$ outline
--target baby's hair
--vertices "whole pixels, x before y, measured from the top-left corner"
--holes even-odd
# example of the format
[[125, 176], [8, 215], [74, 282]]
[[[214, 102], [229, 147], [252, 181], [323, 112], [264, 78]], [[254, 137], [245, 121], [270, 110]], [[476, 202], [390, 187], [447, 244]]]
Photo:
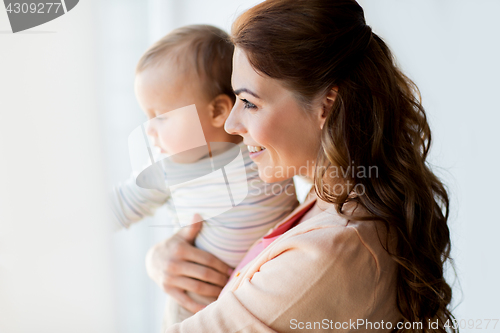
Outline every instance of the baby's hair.
[[163, 66], [167, 61], [176, 61], [180, 69], [185, 69], [188, 73], [197, 75], [200, 79], [205, 92], [210, 99], [212, 99], [221, 94], [227, 94], [235, 103], [235, 96], [231, 85], [232, 59], [234, 47], [229, 38], [228, 34], [219, 28], [209, 25], [189, 25], [173, 30], [151, 46], [140, 59], [136, 68], [136, 74], [140, 73], [146, 69]]

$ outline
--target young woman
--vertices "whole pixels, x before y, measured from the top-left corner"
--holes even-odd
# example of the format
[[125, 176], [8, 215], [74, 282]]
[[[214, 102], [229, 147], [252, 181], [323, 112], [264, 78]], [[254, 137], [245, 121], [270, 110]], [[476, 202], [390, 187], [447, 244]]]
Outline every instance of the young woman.
[[[415, 86], [396, 66], [392, 55], [386, 44], [366, 25], [362, 9], [354, 0], [268, 0], [243, 13], [233, 25], [232, 40], [236, 47], [233, 62], [232, 84], [238, 99], [225, 125], [228, 133], [241, 135], [251, 151], [262, 179], [273, 182], [301, 174], [314, 182], [314, 188], [306, 202], [251, 248], [232, 276], [218, 300], [167, 332], [218, 332], [375, 331], [444, 332], [446, 321], [452, 317], [447, 307], [451, 299], [451, 289], [443, 277], [443, 264], [449, 258], [450, 241], [447, 223], [449, 200], [443, 185], [426, 164], [431, 138], [429, 126]], [[165, 288], [184, 306], [193, 310], [200, 310], [182, 291], [188, 290], [204, 294], [215, 294], [225, 282], [226, 267], [217, 260], [192, 247], [189, 243], [199, 226], [178, 233], [161, 246], [166, 252]]]

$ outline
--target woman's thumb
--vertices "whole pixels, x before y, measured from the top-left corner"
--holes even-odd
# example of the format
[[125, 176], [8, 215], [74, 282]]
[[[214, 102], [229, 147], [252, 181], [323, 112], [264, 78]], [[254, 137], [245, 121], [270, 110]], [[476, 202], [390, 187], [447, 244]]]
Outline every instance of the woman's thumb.
[[190, 243], [193, 243], [197, 235], [200, 231], [202, 227], [202, 222], [203, 224], [202, 218], [199, 214], [195, 214], [192, 220], [193, 222], [187, 226], [181, 228], [181, 229], [178, 234], [180, 236]]

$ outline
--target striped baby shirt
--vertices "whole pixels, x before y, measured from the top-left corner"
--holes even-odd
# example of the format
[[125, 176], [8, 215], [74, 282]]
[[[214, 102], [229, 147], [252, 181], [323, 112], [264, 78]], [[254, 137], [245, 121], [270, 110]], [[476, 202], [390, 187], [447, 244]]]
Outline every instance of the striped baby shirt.
[[[298, 204], [293, 179], [271, 184], [266, 183], [259, 178], [257, 166], [250, 158], [246, 145], [241, 143], [235, 146], [242, 158], [246, 179], [232, 182], [233, 179], [241, 178], [241, 167], [235, 163], [235, 149], [229, 149], [211, 158], [207, 157], [190, 164], [177, 164], [165, 159], [161, 161], [163, 175], [168, 188], [162, 189], [143, 188], [153, 177], [149, 174], [134, 174], [127, 181], [116, 186], [111, 193], [111, 205], [114, 217], [125, 228], [147, 216], [153, 215], [156, 209], [166, 204], [171, 218], [166, 224], [181, 226], [186, 224], [181, 221], [191, 221], [194, 214], [199, 214], [205, 222], [195, 241], [195, 246], [214, 255], [232, 267], [236, 266], [243, 258], [250, 246], [292, 211]], [[213, 178], [207, 170], [222, 170], [223, 177]]]

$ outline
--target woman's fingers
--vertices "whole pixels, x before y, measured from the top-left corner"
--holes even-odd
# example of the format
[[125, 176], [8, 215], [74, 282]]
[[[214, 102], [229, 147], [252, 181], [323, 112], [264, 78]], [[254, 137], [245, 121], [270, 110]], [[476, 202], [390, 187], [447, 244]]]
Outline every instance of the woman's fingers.
[[[213, 255], [197, 248], [193, 245], [195, 239], [202, 227], [202, 223], [200, 222], [185, 227], [180, 230], [170, 238], [154, 246], [148, 253], [146, 257], [146, 265], [149, 276], [167, 293], [173, 297], [184, 307], [193, 312], [199, 311], [204, 306], [197, 303], [186, 294], [186, 290], [200, 295], [207, 296], [217, 297], [227, 282], [228, 278], [232, 271], [231, 267]], [[193, 221], [200, 220], [200, 216], [194, 216]]]
[[190, 297], [182, 290], [178, 288], [172, 287], [165, 291], [172, 297], [183, 307], [191, 312], [195, 313], [201, 310], [205, 307], [203, 304], [198, 303], [195, 301]]
[[171, 278], [168, 286], [165, 286], [165, 290], [167, 290], [171, 287], [174, 287], [184, 291], [188, 291], [204, 296], [217, 297], [220, 293], [223, 287], [216, 286], [209, 283], [186, 277], [182, 276], [176, 276]]
[[[202, 227], [202, 222], [196, 222], [179, 230], [175, 236], [180, 240], [172, 244], [173, 248], [171, 249], [173, 256], [178, 259], [182, 259], [193, 262], [193, 263], [206, 266], [220, 272], [221, 274], [229, 276], [231, 274], [232, 268], [213, 255], [205, 251], [196, 248], [192, 245], [195, 239]], [[200, 221], [202, 217], [198, 214], [193, 215], [193, 221]]]
[[200, 221], [181, 228], [177, 233], [177, 235], [181, 237], [186, 241], [189, 243], [193, 244], [196, 237], [200, 230], [201, 230], [202, 226], [201, 216], [199, 214], [195, 214], [193, 217], [193, 221]]
[[192, 278], [206, 282], [220, 287], [224, 287], [228, 280], [228, 274], [223, 274], [209, 267], [189, 262], [176, 262], [178, 263], [171, 265], [175, 267], [177, 275]]
[[183, 253], [183, 259], [201, 265], [211, 268], [216, 271], [224, 275], [228, 276], [231, 274], [232, 268], [228, 265], [213, 255], [209, 253], [194, 247], [189, 247]]

